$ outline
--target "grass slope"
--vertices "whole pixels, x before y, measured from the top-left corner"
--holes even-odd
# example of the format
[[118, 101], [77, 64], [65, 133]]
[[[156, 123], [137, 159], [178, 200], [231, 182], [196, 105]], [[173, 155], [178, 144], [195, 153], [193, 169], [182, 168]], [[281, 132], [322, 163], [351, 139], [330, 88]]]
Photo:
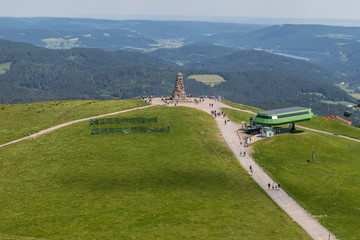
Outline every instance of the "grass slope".
[[299, 125], [315, 129], [329, 132], [350, 137], [360, 139], [360, 128], [350, 126], [337, 120], [331, 119], [325, 119], [321, 117], [316, 117], [308, 121], [299, 123]]
[[243, 121], [247, 123], [248, 124], [250, 124], [250, 117], [254, 117], [256, 115], [236, 110], [228, 108], [222, 108], [222, 110], [232, 122], [239, 123], [243, 122]]
[[231, 102], [227, 100], [223, 100], [222, 102], [227, 105], [231, 107], [232, 107], [244, 110], [248, 110], [256, 113], [260, 111], [261, 111], [261, 109], [254, 107], [252, 107], [250, 106], [237, 103]]
[[150, 239], [310, 239], [308, 235], [296, 224], [270, 199], [241, 167], [219, 135], [215, 122], [211, 116], [198, 110], [181, 107], [154, 107], [120, 115], [124, 117], [135, 116], [151, 117], [158, 116], [158, 126], [171, 125], [171, 132], [159, 134], [132, 134], [91, 136], [89, 122], [78, 123], [43, 136], [3, 148], [0, 157], [0, 236], [13, 236], [20, 240], [29, 237], [56, 239], [127, 239], [131, 238]]
[[137, 107], [138, 103], [140, 107], [146, 104], [142, 101], [133, 100], [96, 101], [89, 100], [85, 101], [78, 100], [76, 101], [64, 101], [46, 102], [27, 104], [2, 104], [0, 107], [0, 144], [24, 137], [29, 133], [34, 133], [38, 130], [42, 130], [68, 121], [118, 111]]
[[[264, 169], [306, 209], [313, 215], [317, 216], [320, 222], [329, 228], [341, 239], [358, 239], [360, 232], [359, 226], [360, 218], [360, 163], [359, 159], [360, 153], [359, 143], [357, 143], [332, 136], [310, 132], [305, 132], [300, 134], [288, 134], [262, 140], [253, 144], [254, 148], [253, 156], [260, 165]], [[317, 163], [312, 162], [312, 149], [314, 149]]]

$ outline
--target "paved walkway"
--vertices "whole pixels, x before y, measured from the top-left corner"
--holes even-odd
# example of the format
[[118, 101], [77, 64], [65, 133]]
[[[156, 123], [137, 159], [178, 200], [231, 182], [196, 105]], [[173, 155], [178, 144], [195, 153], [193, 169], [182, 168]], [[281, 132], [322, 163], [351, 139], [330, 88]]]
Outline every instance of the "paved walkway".
[[[225, 126], [224, 118], [220, 117], [216, 117], [215, 119], [221, 131], [223, 137], [232, 151], [239, 161], [243, 168], [251, 174], [249, 171], [250, 164], [253, 169], [252, 177], [277, 204], [295, 221], [314, 239], [319, 240], [332, 240], [336, 239], [332, 234], [299, 205], [284, 191], [282, 189], [278, 191], [274, 190], [268, 190], [268, 183], [272, 183], [274, 182], [264, 170], [259, 166], [257, 164], [248, 153], [244, 156], [239, 154], [241, 152], [247, 151], [247, 148], [240, 146], [240, 140], [237, 131], [239, 129], [239, 125], [229, 121]], [[220, 108], [232, 108], [220, 102], [207, 99], [205, 101], [198, 104], [192, 103], [179, 103], [178, 106], [187, 106], [199, 109], [211, 114], [211, 111], [215, 110], [219, 111]], [[163, 105], [164, 103], [159, 99], [154, 99], [152, 104], [158, 104]], [[215, 104], [213, 108], [209, 108], [209, 103]], [[244, 111], [247, 112], [254, 113], [250, 111]], [[240, 109], [233, 108], [234, 109], [238, 110]]]
[[51, 132], [60, 128], [68, 126], [79, 122], [88, 121], [91, 119], [100, 118], [102, 117], [114, 115], [131, 111], [139, 109], [147, 108], [155, 105], [148, 105], [142, 107], [129, 109], [111, 113], [100, 115], [92, 117], [84, 118], [67, 122], [62, 124], [57, 125], [53, 127], [43, 130], [39, 131], [39, 132], [23, 138], [19, 139], [0, 145], [0, 148], [25, 140], [33, 138], [35, 138], [44, 134]]

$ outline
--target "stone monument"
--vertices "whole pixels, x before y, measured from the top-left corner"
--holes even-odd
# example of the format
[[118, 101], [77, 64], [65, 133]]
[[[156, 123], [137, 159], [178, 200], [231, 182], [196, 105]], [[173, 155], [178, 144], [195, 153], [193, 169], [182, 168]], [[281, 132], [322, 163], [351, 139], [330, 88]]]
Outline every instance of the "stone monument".
[[175, 83], [175, 88], [172, 95], [173, 100], [180, 101], [178, 102], [183, 102], [187, 100], [186, 94], [184, 88], [183, 77], [182, 73], [179, 72], [177, 75], [177, 77]]

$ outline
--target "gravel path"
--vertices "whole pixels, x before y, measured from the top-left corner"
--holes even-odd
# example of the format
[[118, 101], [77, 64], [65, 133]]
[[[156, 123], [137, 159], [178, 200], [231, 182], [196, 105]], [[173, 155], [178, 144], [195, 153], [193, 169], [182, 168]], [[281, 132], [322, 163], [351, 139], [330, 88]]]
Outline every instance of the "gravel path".
[[147, 108], [155, 105], [147, 105], [149, 106], [144, 106], [142, 107], [129, 109], [111, 113], [100, 115], [92, 117], [84, 118], [67, 122], [62, 124], [57, 125], [53, 127], [43, 130], [39, 131], [39, 132], [23, 138], [19, 139], [0, 145], [0, 148], [25, 140], [33, 138], [35, 138], [44, 134], [51, 132], [60, 128], [68, 126], [79, 122], [88, 121], [91, 119], [100, 118], [102, 117], [114, 115], [131, 111], [139, 109]]
[[[284, 191], [282, 189], [276, 190], [268, 189], [268, 183], [274, 184], [274, 182], [268, 174], [259, 166], [257, 164], [248, 153], [244, 156], [239, 154], [241, 152], [247, 151], [247, 147], [240, 146], [240, 140], [237, 131], [240, 127], [237, 123], [229, 122], [225, 125], [224, 118], [220, 117], [216, 117], [215, 119], [221, 132], [223, 137], [230, 148], [243, 167], [274, 201], [295, 221], [314, 239], [319, 240], [332, 240], [336, 239], [333, 235], [298, 204]], [[228, 106], [222, 103], [207, 99], [205, 101], [198, 104], [192, 103], [179, 103], [178, 106], [186, 106], [199, 109], [211, 114], [211, 111], [215, 110], [219, 111], [220, 108], [231, 108], [237, 110], [239, 110]], [[163, 105], [164, 103], [159, 99], [154, 99], [153, 104]], [[212, 103], [215, 107], [210, 108], [208, 103]], [[250, 164], [252, 167], [254, 173], [250, 173]], [[250, 111], [241, 110], [250, 113], [257, 114]]]

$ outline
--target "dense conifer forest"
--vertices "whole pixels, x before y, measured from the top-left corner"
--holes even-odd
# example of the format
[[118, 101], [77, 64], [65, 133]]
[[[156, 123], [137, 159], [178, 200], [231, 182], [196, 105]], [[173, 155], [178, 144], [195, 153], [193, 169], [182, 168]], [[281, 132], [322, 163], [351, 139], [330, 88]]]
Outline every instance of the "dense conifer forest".
[[[266, 109], [298, 105], [313, 107], [315, 112], [319, 114], [341, 114], [345, 105], [330, 104], [324, 101], [341, 102], [354, 102], [356, 100], [333, 84], [343, 80], [341, 76], [319, 66], [303, 61], [257, 51], [239, 51], [226, 56], [212, 57], [197, 63], [181, 66], [146, 54], [123, 51], [110, 52], [98, 49], [78, 48], [63, 50], [53, 50], [37, 47], [27, 44], [0, 40], [0, 64], [7, 64], [8, 68], [4, 70], [0, 76], [0, 103], [9, 103], [32, 102], [65, 99], [123, 99], [150, 94], [160, 96], [169, 96], [173, 90], [176, 74], [179, 70], [184, 73], [186, 91], [196, 96], [203, 95], [220, 95], [226, 99]], [[213, 87], [186, 78], [193, 74], [216, 74], [222, 76], [226, 81]]]

